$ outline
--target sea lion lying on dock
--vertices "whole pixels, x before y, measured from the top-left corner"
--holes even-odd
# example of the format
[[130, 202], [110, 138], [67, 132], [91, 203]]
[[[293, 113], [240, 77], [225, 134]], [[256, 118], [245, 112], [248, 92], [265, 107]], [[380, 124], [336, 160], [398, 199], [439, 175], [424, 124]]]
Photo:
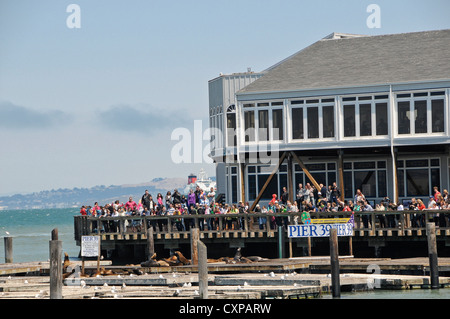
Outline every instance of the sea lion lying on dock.
[[146, 261], [141, 263], [141, 267], [168, 267], [170, 266], [169, 263], [164, 260], [156, 260], [156, 253], [154, 253], [150, 258], [150, 259]]

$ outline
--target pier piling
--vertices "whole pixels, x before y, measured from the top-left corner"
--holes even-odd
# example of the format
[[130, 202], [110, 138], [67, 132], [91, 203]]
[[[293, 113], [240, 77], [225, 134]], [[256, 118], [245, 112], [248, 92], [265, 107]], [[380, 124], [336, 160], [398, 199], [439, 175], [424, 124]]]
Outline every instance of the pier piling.
[[427, 223], [426, 227], [427, 231], [428, 248], [429, 260], [430, 273], [431, 289], [438, 289], [440, 286], [439, 281], [438, 258], [437, 252], [436, 235], [435, 223]]
[[62, 286], [63, 282], [62, 273], [62, 242], [58, 238], [58, 229], [56, 228], [52, 230], [52, 239], [49, 244], [50, 248], [50, 299], [62, 299]]
[[330, 252], [331, 268], [331, 272], [332, 296], [335, 298], [340, 298], [340, 270], [339, 261], [338, 244], [337, 229], [333, 228], [330, 231]]
[[13, 243], [12, 245], [13, 240], [12, 237], [4, 237], [5, 258], [5, 263], [13, 263]]
[[200, 299], [208, 299], [208, 280], [207, 257], [207, 248], [205, 244], [201, 241], [199, 239], [197, 243], [198, 253], [198, 266], [199, 288], [199, 293]]

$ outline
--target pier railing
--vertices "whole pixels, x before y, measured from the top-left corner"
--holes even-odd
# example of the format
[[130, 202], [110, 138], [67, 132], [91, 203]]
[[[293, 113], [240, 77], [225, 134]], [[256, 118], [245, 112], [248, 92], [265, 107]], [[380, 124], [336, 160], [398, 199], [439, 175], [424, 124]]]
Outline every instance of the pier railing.
[[[94, 217], [90, 216], [74, 216], [74, 233], [76, 241], [80, 241], [82, 235], [111, 234], [109, 235], [143, 234], [147, 236], [149, 228], [153, 228], [153, 233], [169, 234], [176, 233], [189, 233], [192, 227], [199, 228], [202, 233], [227, 233], [232, 232], [257, 233], [272, 237], [280, 225], [287, 225], [302, 224], [301, 212], [295, 213], [267, 213], [223, 214], [191, 215], [147, 216]], [[420, 235], [426, 231], [426, 222], [435, 222], [439, 233], [446, 236], [450, 236], [450, 210], [433, 210], [411, 211], [370, 211], [354, 212], [354, 234], [360, 236], [375, 236], [379, 235], [398, 236], [407, 236], [415, 233]], [[343, 218], [350, 218], [353, 212], [342, 212], [330, 213], [311, 213], [311, 219]]]

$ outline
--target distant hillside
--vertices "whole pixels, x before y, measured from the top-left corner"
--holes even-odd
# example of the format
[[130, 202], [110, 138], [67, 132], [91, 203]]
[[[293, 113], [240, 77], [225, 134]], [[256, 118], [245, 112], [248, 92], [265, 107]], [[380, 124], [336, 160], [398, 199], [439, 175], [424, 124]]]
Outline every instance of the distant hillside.
[[174, 188], [182, 189], [186, 186], [187, 178], [156, 178], [149, 182], [138, 184], [130, 184], [106, 186], [102, 185], [89, 188], [85, 188], [61, 189], [37, 192], [29, 194], [19, 194], [0, 197], [0, 209], [20, 209], [43, 208], [57, 208], [80, 207], [83, 205], [89, 205], [93, 206], [94, 202], [98, 202], [101, 205], [115, 201], [126, 202], [131, 195], [137, 201], [141, 198], [147, 188], [156, 200], [156, 196], [159, 192], [165, 195], [167, 191], [173, 192]]

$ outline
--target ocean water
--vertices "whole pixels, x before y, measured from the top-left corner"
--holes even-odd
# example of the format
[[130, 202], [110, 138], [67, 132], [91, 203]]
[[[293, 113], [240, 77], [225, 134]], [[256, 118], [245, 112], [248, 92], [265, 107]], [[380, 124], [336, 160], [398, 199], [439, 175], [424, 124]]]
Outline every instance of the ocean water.
[[4, 241], [4, 237], [13, 237], [13, 262], [47, 261], [49, 258], [49, 242], [51, 239], [51, 233], [54, 228], [58, 229], [59, 240], [61, 240], [63, 252], [67, 252], [69, 256], [74, 259], [78, 257], [79, 249], [74, 240], [74, 216], [79, 214], [79, 208], [71, 208], [67, 209], [38, 209], [16, 210], [0, 210], [0, 263], [5, 263]]

